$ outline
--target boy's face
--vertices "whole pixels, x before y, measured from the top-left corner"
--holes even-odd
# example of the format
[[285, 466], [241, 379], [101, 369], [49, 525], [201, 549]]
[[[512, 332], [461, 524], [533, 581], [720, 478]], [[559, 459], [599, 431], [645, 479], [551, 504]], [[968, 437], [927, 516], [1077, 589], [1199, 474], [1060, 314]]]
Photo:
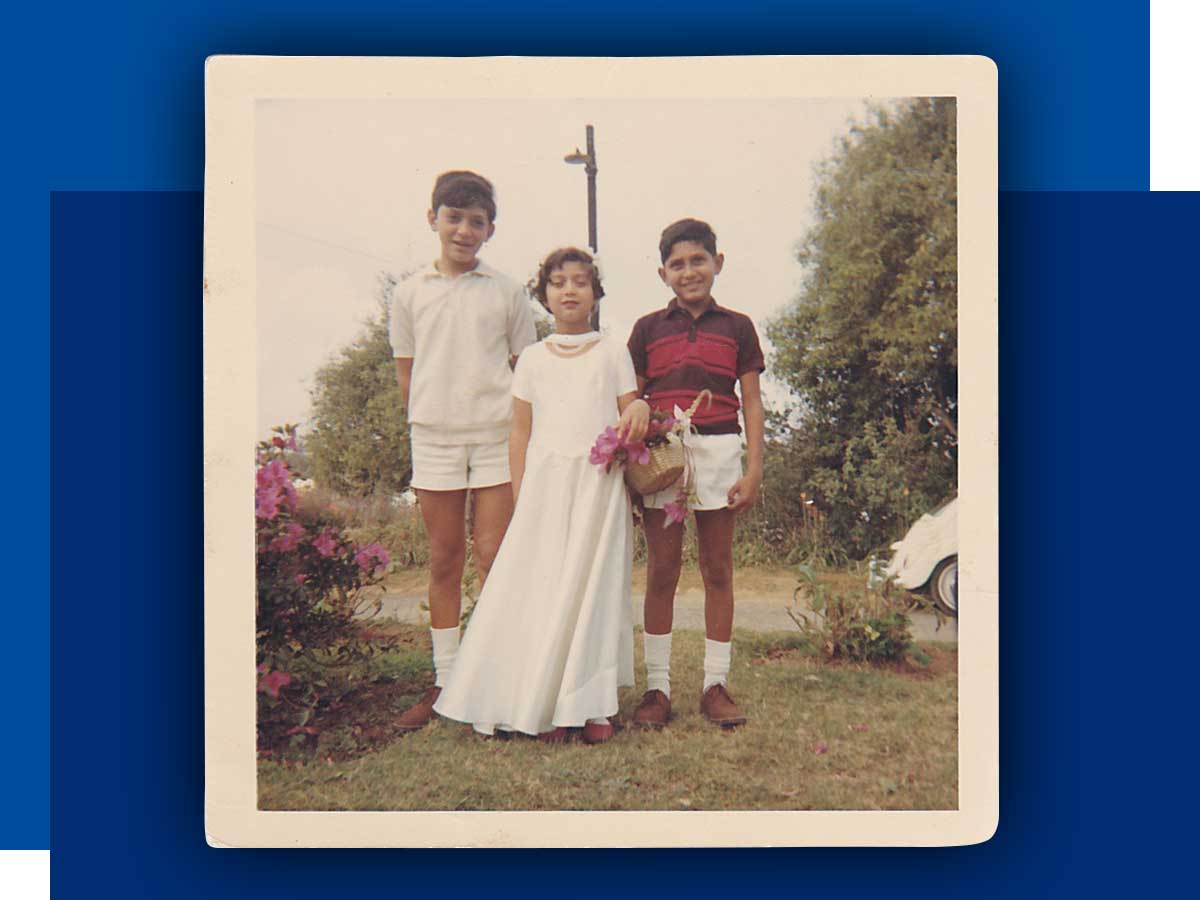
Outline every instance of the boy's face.
[[723, 254], [711, 255], [703, 245], [692, 241], [679, 241], [673, 245], [667, 258], [658, 272], [665, 284], [671, 288], [680, 303], [693, 308], [705, 305], [711, 297], [711, 291], [716, 275], [720, 273], [724, 260]]
[[444, 205], [428, 212], [428, 220], [431, 227], [438, 235], [443, 259], [460, 266], [471, 266], [483, 244], [494, 234], [494, 224], [490, 221], [486, 210], [481, 207], [455, 208]]

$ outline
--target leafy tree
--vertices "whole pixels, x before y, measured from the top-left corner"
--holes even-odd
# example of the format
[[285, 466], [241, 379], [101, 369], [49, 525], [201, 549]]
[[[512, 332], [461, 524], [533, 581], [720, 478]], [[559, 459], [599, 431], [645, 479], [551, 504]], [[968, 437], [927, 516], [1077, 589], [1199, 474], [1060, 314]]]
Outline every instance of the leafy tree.
[[388, 330], [390, 295], [398, 280], [390, 274], [381, 272], [377, 286], [378, 314], [366, 323], [364, 331], [332, 361], [316, 372], [313, 394], [314, 428], [304, 445], [311, 461], [312, 476], [318, 484], [347, 496], [365, 496], [380, 492], [395, 494], [407, 488], [411, 474], [411, 448], [400, 388], [397, 383]]
[[869, 123], [853, 128], [830, 159], [818, 167], [814, 223], [797, 250], [805, 274], [801, 293], [788, 308], [768, 324], [767, 331], [777, 350], [773, 369], [797, 398], [790, 415], [774, 427], [772, 454], [803, 479], [803, 487], [826, 508], [830, 530], [848, 554], [859, 556], [896, 537], [915, 517], [955, 490], [957, 481], [957, 255], [956, 110], [953, 98], [923, 98], [873, 110]]

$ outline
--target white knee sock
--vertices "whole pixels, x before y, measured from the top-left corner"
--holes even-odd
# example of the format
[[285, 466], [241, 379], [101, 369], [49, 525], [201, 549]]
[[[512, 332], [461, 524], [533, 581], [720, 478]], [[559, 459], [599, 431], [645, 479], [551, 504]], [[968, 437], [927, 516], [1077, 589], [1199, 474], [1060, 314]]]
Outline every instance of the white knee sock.
[[669, 671], [672, 636], [671, 632], [660, 635], [644, 632], [644, 651], [647, 674], [647, 690], [661, 690], [669, 699], [670, 695], [670, 684]]
[[435, 670], [435, 686], [440, 687], [445, 687], [452, 673], [453, 667], [459, 644], [459, 628], [455, 626], [450, 628], [430, 628], [433, 647], [433, 662]]
[[731, 642], [723, 642], [706, 639], [705, 644], [704, 671], [705, 675], [703, 687], [705, 691], [714, 684], [726, 684], [731, 664]]

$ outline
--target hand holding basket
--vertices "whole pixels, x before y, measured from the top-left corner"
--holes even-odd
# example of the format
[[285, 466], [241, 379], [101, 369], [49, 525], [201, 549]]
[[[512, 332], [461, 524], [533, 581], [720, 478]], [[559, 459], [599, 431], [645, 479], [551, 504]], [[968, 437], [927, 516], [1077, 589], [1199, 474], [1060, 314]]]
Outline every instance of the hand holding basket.
[[711, 391], [705, 388], [696, 398], [667, 440], [648, 447], [649, 461], [641, 464], [631, 458], [626, 462], [624, 476], [629, 487], [640, 494], [647, 495], [666, 489], [679, 480], [687, 466], [686, 450], [683, 443], [684, 432], [691, 427], [690, 420], [702, 401], [711, 403]]

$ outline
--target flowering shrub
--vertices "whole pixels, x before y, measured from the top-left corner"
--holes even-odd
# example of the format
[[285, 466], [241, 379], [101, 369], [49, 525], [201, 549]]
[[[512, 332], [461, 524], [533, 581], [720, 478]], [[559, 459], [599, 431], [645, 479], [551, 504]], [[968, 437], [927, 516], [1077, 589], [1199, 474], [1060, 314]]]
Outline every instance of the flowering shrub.
[[346, 539], [335, 513], [317, 503], [308, 503], [296, 489], [287, 458], [297, 450], [295, 426], [276, 427], [274, 437], [258, 444], [255, 492], [257, 604], [256, 631], [260, 744], [278, 738], [280, 731], [301, 741], [316, 731], [308, 724], [316, 707], [330, 692], [331, 679], [323, 677], [322, 668], [374, 653], [374, 648], [357, 640], [354, 619], [378, 609], [379, 596], [371, 597], [368, 589], [378, 585], [391, 564], [388, 552], [376, 542], [361, 547]]

